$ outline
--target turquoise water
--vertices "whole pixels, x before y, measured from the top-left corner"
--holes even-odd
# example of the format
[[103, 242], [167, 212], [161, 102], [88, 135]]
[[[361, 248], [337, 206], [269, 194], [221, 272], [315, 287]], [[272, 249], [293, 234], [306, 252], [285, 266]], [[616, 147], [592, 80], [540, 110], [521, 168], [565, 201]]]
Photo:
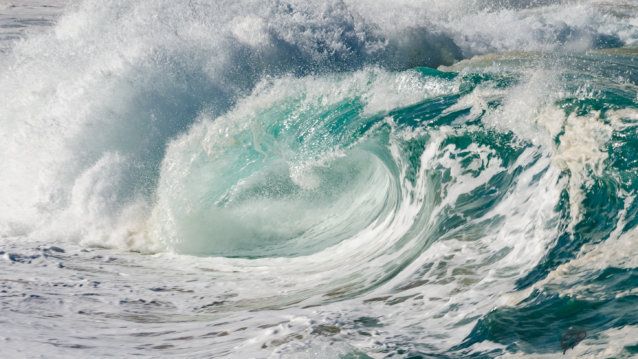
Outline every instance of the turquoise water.
[[[353, 1], [321, 3], [287, 2], [121, 2], [81, 1], [67, 4], [49, 29], [34, 28], [2, 41], [7, 49], [0, 58], [0, 118], [0, 159], [5, 173], [0, 177], [0, 306], [8, 313], [0, 332], [11, 356], [100, 357], [104, 356], [422, 358], [562, 357], [621, 358], [637, 355], [638, 221], [638, 8], [631, 2], [455, 2], [448, 4], [405, 2], [390, 5]], [[7, 26], [21, 22], [19, 14], [6, 12]]]

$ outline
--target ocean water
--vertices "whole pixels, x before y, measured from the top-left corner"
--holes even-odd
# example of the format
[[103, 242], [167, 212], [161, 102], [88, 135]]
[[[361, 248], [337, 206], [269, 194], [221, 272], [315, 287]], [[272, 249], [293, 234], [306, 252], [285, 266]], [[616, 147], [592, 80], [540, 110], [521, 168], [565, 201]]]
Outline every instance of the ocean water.
[[466, 0], [332, 1], [4, 0], [0, 10], [0, 358], [174, 357], [179, 358], [630, 358], [638, 355], [638, 3], [634, 0], [496, 1]]

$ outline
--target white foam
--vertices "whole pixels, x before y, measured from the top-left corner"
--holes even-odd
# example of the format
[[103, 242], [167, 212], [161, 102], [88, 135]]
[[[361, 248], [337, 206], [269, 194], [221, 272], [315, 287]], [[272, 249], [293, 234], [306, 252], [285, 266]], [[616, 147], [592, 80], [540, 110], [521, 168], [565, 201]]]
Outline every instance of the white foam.
[[582, 219], [581, 204], [584, 198], [583, 187], [591, 186], [591, 176], [602, 174], [602, 164], [608, 155], [603, 147], [610, 138], [612, 133], [612, 128], [601, 122], [596, 113], [589, 116], [582, 117], [571, 115], [565, 121], [564, 133], [560, 138], [560, 144], [554, 159], [558, 166], [564, 170], [568, 170], [570, 174], [570, 182], [569, 186], [572, 226]]

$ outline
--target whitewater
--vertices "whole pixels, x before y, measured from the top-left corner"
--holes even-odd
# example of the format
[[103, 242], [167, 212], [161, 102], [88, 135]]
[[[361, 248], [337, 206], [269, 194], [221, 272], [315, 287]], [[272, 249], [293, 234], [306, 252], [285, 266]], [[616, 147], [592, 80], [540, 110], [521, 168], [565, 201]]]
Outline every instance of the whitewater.
[[0, 305], [0, 357], [9, 358], [175, 357], [180, 358], [629, 358], [638, 356], [638, 4], [635, 0], [401, 0], [386, 2], [367, 0], [188, 0], [7, 0], [0, 3]]

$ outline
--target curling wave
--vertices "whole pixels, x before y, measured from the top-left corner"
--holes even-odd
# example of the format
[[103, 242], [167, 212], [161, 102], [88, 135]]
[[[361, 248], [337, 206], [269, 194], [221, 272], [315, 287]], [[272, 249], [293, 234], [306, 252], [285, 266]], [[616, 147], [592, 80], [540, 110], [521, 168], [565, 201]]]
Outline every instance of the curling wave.
[[[97, 310], [68, 313], [102, 318], [111, 344], [129, 340], [108, 332], [112, 320], [124, 321], [131, 333], [146, 328], [138, 340], [165, 340], [173, 355], [186, 355], [196, 349], [208, 355], [291, 356], [321, 352], [328, 356], [434, 355], [492, 357], [508, 354], [551, 355], [583, 343], [597, 356], [605, 350], [590, 334], [616, 341], [614, 356], [632, 352], [627, 339], [638, 325], [636, 318], [626, 315], [636, 287], [635, 278], [636, 168], [638, 8], [630, 2], [512, 1], [493, 3], [458, 1], [447, 3], [401, 1], [390, 4], [360, 1], [303, 2], [299, 1], [111, 1], [89, 1], [70, 4], [52, 29], [17, 40], [0, 59], [0, 96], [9, 100], [0, 105], [0, 164], [0, 238], [16, 251], [34, 250], [37, 254], [1, 253], [10, 265], [34, 265], [23, 275], [48, 278], [50, 267], [73, 271], [71, 278], [93, 276], [97, 300], [88, 304], [72, 295], [69, 299]], [[109, 350], [95, 338], [84, 338], [97, 356]], [[120, 258], [87, 255], [104, 250]], [[126, 347], [122, 356], [149, 349]], [[610, 296], [590, 291], [603, 286]], [[34, 309], [23, 302], [9, 306]], [[559, 334], [549, 337], [547, 324]]]

